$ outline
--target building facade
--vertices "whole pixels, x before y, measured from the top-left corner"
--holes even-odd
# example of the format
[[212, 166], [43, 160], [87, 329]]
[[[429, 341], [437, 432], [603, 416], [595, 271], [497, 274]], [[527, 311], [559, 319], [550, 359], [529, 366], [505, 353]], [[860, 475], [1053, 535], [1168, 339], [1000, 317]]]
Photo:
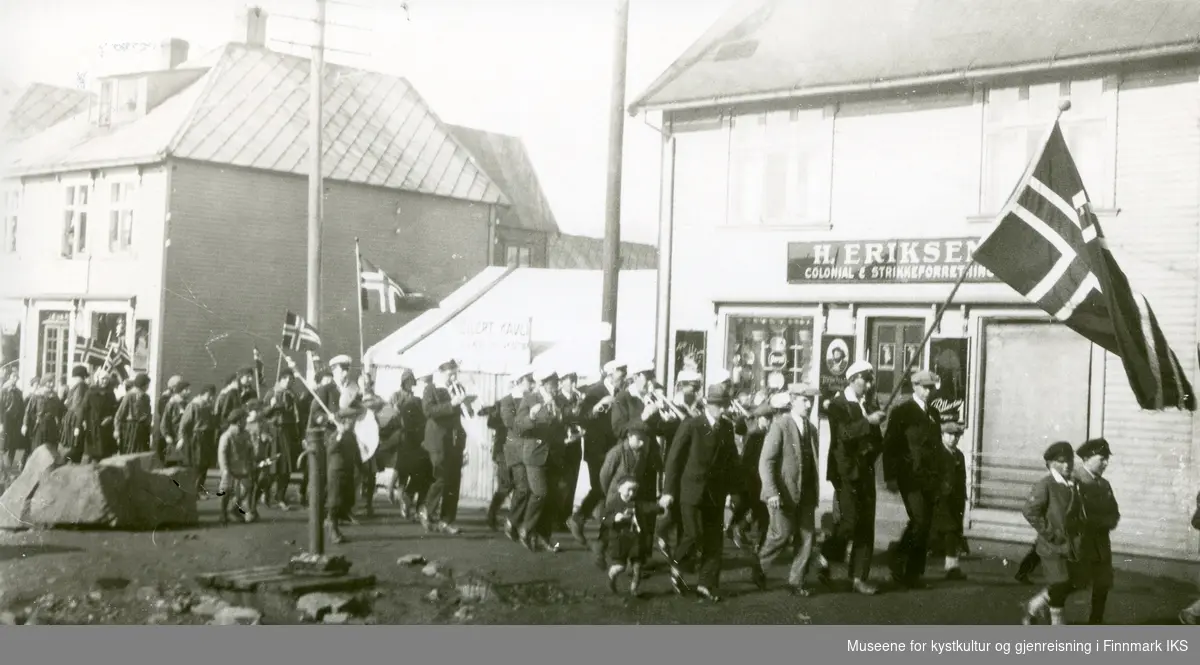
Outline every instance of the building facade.
[[[635, 109], [661, 113], [664, 131], [662, 236], [660, 244], [659, 356], [669, 377], [678, 370], [676, 347], [703, 343], [707, 369], [738, 370], [748, 391], [797, 380], [819, 384], [827, 397], [840, 388], [847, 363], [862, 358], [876, 365], [881, 401], [903, 384], [908, 359], [941, 375], [943, 406], [961, 409], [969, 479], [968, 536], [1026, 542], [1032, 536], [1019, 511], [1030, 483], [1045, 470], [1040, 454], [1050, 442], [1104, 436], [1114, 445], [1114, 460], [1108, 472], [1123, 510], [1113, 547], [1122, 552], [1185, 560], [1200, 559], [1200, 543], [1188, 523], [1200, 477], [1200, 419], [1193, 413], [1140, 411], [1120, 361], [1043, 313], [969, 259], [974, 246], [991, 225], [1056, 116], [1060, 101], [1072, 102], [1061, 124], [1114, 253], [1136, 288], [1146, 295], [1193, 385], [1200, 385], [1197, 340], [1200, 335], [1200, 64], [1194, 38], [1159, 30], [1140, 53], [1080, 54], [1049, 64], [1062, 49], [1060, 36], [1030, 33], [1035, 53], [1008, 55], [946, 8], [969, 4], [947, 0], [913, 3], [910, 21], [882, 26], [894, 40], [892, 58], [880, 47], [856, 56], [829, 36], [855, 4], [770, 0], [724, 18], [635, 104]], [[958, 38], [931, 63], [913, 45], [931, 36]], [[969, 272], [928, 341], [926, 335], [963, 269]], [[1064, 24], [1083, 35], [1095, 20], [1073, 14]], [[1189, 3], [1167, 3], [1181, 21], [1198, 13]], [[855, 76], [854, 68], [875, 65], [886, 77]], [[796, 59], [795, 72], [779, 65], [780, 52]], [[998, 24], [1018, 31], [1019, 10]], [[822, 457], [828, 449], [828, 428], [822, 423]], [[914, 61], [910, 73], [894, 62], [907, 57]], [[884, 491], [880, 503], [899, 503]]]

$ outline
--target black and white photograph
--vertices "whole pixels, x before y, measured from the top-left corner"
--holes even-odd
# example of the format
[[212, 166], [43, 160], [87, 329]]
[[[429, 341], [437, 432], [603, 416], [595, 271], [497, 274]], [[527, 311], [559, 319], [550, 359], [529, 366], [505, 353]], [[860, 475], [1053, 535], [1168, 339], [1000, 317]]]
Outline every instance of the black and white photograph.
[[[0, 10], [0, 632], [38, 625], [389, 625], [496, 626], [690, 625], [955, 626], [993, 626], [1160, 626], [1200, 623], [1200, 116], [1200, 1], [1172, 0], [5, 0]], [[1063, 630], [1043, 655], [1081, 657], [1114, 650]], [[856, 632], [836, 649], [878, 651], [870, 633]]]

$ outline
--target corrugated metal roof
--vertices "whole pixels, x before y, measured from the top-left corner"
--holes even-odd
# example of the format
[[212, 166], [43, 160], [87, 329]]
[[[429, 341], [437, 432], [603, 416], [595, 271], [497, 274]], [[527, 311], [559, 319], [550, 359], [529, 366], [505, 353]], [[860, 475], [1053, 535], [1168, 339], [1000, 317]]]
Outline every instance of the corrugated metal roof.
[[[421, 367], [456, 355], [451, 335], [438, 335], [454, 318], [445, 315], [456, 308], [451, 303], [475, 299], [458, 317], [506, 320], [527, 317], [531, 319], [531, 342], [534, 363], [543, 363], [559, 371], [574, 370], [587, 377], [598, 374], [601, 325], [602, 272], [598, 270], [561, 270], [518, 268], [497, 282], [506, 269], [492, 267], [448, 297], [440, 309], [427, 312], [369, 349], [366, 354], [372, 364], [381, 367]], [[656, 308], [656, 272], [649, 270], [620, 271], [618, 284], [617, 353], [619, 357], [650, 360], [654, 358], [654, 331]]]
[[[301, 175], [307, 174], [309, 79], [311, 65], [307, 59], [241, 44], [229, 44], [204, 77], [133, 123], [106, 128], [92, 126], [85, 115], [71, 121], [71, 131], [45, 133], [19, 146], [7, 169], [21, 173], [47, 172], [127, 161], [162, 159], [166, 156]], [[325, 68], [323, 168], [325, 178], [486, 203], [508, 204], [508, 199], [405, 79], [337, 65]]]
[[86, 112], [93, 96], [86, 91], [37, 83], [22, 87], [6, 87], [2, 94], [6, 99], [0, 102], [4, 114], [3, 125], [0, 129], [0, 139], [7, 141], [20, 140], [47, 129], [81, 112]]
[[522, 140], [518, 137], [461, 126], [450, 125], [450, 130], [460, 143], [472, 153], [476, 161], [508, 197], [511, 205], [499, 212], [499, 225], [556, 234], [559, 228], [552, 210], [541, 186], [534, 167]]
[[1138, 52], [1167, 46], [1200, 47], [1200, 3], [1195, 0], [959, 0], [895, 0], [884, 4], [876, 0], [745, 0], [726, 13], [631, 105], [636, 108], [732, 99], [759, 94], [797, 92], [822, 87], [860, 85], [1021, 65], [1048, 64], [1070, 58]]
[[[603, 268], [603, 239], [577, 235], [559, 234], [548, 237], [547, 243], [547, 264], [550, 269], [596, 270]], [[657, 269], [657, 248], [652, 245], [628, 242], [622, 242], [620, 248], [620, 267], [624, 270]]]

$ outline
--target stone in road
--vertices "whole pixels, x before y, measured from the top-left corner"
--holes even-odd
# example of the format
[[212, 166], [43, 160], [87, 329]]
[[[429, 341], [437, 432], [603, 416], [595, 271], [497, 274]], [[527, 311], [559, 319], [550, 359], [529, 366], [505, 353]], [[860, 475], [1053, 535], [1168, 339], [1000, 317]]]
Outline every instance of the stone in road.
[[[452, 569], [487, 575], [494, 594], [472, 606], [471, 623], [544, 624], [1012, 624], [1018, 622], [1018, 603], [1035, 590], [1011, 582], [1012, 568], [997, 558], [970, 559], [962, 564], [970, 579], [960, 582], [935, 581], [929, 589], [865, 597], [839, 592], [794, 599], [782, 588], [783, 568], [772, 570], [772, 589], [759, 593], [749, 581], [748, 556], [728, 546], [722, 583], [725, 601], [715, 605], [673, 596], [660, 569], [644, 586], [645, 599], [609, 595], [602, 575], [582, 549], [565, 539], [563, 553], [534, 555], [483, 526], [482, 512], [468, 513], [461, 536], [425, 535], [419, 526], [401, 521], [397, 513], [384, 507], [377, 518], [346, 530], [350, 543], [329, 547], [329, 554], [344, 554], [353, 562], [353, 572], [375, 574], [380, 581], [373, 611], [377, 623], [455, 623], [456, 593], [455, 580], [423, 576], [420, 566], [398, 565], [398, 558], [417, 551], [429, 561], [444, 561]], [[120, 578], [131, 580], [123, 595], [134, 599], [138, 587], [187, 583], [196, 573], [238, 569], [285, 562], [302, 548], [307, 523], [302, 512], [266, 511], [255, 524], [217, 528], [214, 501], [201, 502], [201, 528], [147, 533], [44, 531], [0, 534], [0, 611], [20, 609], [46, 593], [84, 598], [97, 587], [97, 580]], [[1189, 584], [1119, 571], [1107, 613], [1110, 624], [1172, 623], [1179, 608], [1193, 600], [1194, 588]], [[133, 599], [114, 614], [94, 619], [115, 623], [145, 623], [152, 610]], [[296, 623], [300, 618], [293, 601], [264, 609], [263, 623]], [[1077, 622], [1086, 616], [1087, 594], [1076, 594], [1067, 617]], [[887, 578], [881, 561], [873, 574], [879, 580]], [[425, 600], [437, 588], [437, 603]]]

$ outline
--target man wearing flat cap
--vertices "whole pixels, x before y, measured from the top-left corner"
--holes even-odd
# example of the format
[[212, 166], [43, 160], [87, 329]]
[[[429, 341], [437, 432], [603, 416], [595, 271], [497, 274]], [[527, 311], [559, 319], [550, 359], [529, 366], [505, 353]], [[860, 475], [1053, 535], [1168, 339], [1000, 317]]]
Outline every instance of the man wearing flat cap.
[[558, 374], [547, 368], [540, 368], [532, 374], [536, 388], [524, 395], [516, 413], [515, 430], [522, 443], [522, 462], [529, 495], [525, 502], [523, 521], [518, 527], [519, 540], [528, 550], [536, 552], [545, 549], [556, 549], [552, 540], [553, 512], [558, 484], [555, 475], [560, 467], [566, 433], [566, 424], [562, 396], [558, 389]]
[[827, 468], [827, 478], [835, 489], [839, 514], [838, 529], [840, 537], [852, 544], [848, 572], [854, 592], [872, 596], [878, 589], [868, 581], [874, 549], [876, 506], [876, 485], [875, 464], [882, 450], [882, 436], [880, 425], [886, 416], [871, 395], [875, 379], [873, 366], [864, 360], [851, 364], [846, 373], [848, 385], [830, 400], [828, 414], [831, 432], [831, 447]]
[[753, 570], [754, 581], [761, 589], [766, 587], [766, 570], [795, 536], [796, 552], [789, 571], [788, 584], [794, 594], [804, 596], [811, 594], [806, 582], [809, 563], [817, 557], [814, 545], [816, 507], [819, 502], [819, 435], [816, 428], [809, 419], [812, 407], [819, 393], [815, 387], [805, 384], [791, 384], [788, 390], [790, 409], [787, 415], [776, 418], [770, 425], [765, 438], [758, 468], [761, 487], [761, 498], [766, 503], [770, 517], [770, 525], [766, 541], [758, 553], [758, 565]]
[[942, 412], [941, 445], [937, 457], [940, 468], [938, 474], [939, 485], [934, 500], [930, 540], [930, 551], [943, 555], [946, 580], [966, 579], [959, 566], [959, 555], [965, 544], [963, 536], [965, 509], [967, 498], [965, 457], [958, 446], [964, 428], [953, 415]]
[[759, 474], [759, 464], [766, 435], [772, 421], [790, 410], [791, 398], [785, 391], [769, 396], [751, 412], [739, 455], [739, 475], [743, 490], [734, 495], [728, 523], [726, 527], [726, 534], [738, 549], [743, 549], [747, 539], [750, 551], [757, 553], [766, 539], [770, 516], [766, 503], [761, 498], [762, 486]]
[[627, 366], [626, 362], [614, 360], [603, 365], [603, 379], [585, 390], [580, 406], [581, 416], [586, 434], [584, 442], [583, 457], [588, 470], [589, 490], [567, 525], [576, 541], [583, 545], [587, 542], [584, 530], [586, 523], [605, 500], [605, 493], [600, 483], [600, 473], [609, 450], [616, 446], [619, 440], [613, 428], [612, 408], [626, 381]]
[[[493, 430], [493, 460], [496, 478], [496, 488], [488, 509], [487, 524], [492, 531], [499, 529], [499, 512], [506, 498], [511, 495], [510, 515], [505, 524], [505, 534], [512, 540], [517, 540], [517, 526], [523, 518], [525, 503], [528, 499], [528, 486], [518, 488], [514, 474], [515, 467], [522, 467], [520, 442], [515, 430], [516, 411], [523, 397], [533, 389], [533, 367], [526, 367], [516, 372], [510, 379], [510, 391], [499, 399], [488, 415], [488, 426]], [[525, 483], [523, 468], [521, 473], [521, 483]]]
[[423, 391], [422, 405], [426, 423], [424, 446], [431, 460], [432, 479], [421, 521], [427, 531], [434, 531], [456, 536], [461, 531], [454, 525], [457, 515], [462, 469], [465, 459], [465, 439], [462, 422], [462, 406], [466, 400], [465, 394], [451, 394], [450, 388], [456, 381], [458, 367], [456, 361], [448, 360], [439, 364], [430, 382]]
[[730, 401], [728, 390], [720, 384], [708, 387], [704, 414], [684, 420], [677, 430], [666, 458], [662, 507], [667, 508], [677, 502], [684, 533], [672, 555], [671, 581], [677, 593], [683, 593], [687, 587], [682, 577], [684, 569], [698, 564], [699, 570], [696, 591], [700, 596], [714, 602], [719, 601], [719, 584], [724, 542], [724, 510], [727, 497], [738, 490], [738, 453], [734, 438], [733, 424], [722, 416]]
[[883, 453], [883, 470], [888, 490], [901, 495], [908, 517], [908, 522], [891, 556], [890, 566], [893, 582], [903, 587], [918, 588], [924, 586], [923, 578], [926, 568], [933, 504], [939, 484], [939, 450], [941, 446], [941, 417], [930, 401], [939, 379], [930, 371], [915, 371], [910, 378], [913, 390], [912, 397], [895, 407], [890, 415]]
[[153, 436], [155, 444], [155, 449], [163, 455], [170, 455], [172, 446], [167, 440], [168, 435], [173, 439], [176, 433], [164, 430], [161, 421], [171, 398], [177, 393], [179, 384], [184, 380], [178, 375], [172, 375], [168, 380], [164, 389], [158, 396], [154, 404], [153, 419]]
[[[330, 418], [330, 413], [336, 415], [342, 408], [357, 408], [362, 404], [356, 388], [349, 378], [349, 371], [351, 360], [348, 355], [340, 354], [333, 357], [329, 362], [328, 370], [332, 380], [322, 382], [316, 387], [313, 402], [309, 407], [306, 428], [306, 440], [309, 446], [322, 451], [322, 459], [317, 461], [321, 468], [309, 470], [326, 473], [326, 497], [317, 497], [327, 506], [331, 500], [330, 496], [332, 489], [328, 459], [328, 450], [337, 444], [338, 418]], [[327, 519], [326, 528], [332, 531], [336, 531], [335, 525]], [[341, 536], [334, 532], [335, 540]]]
[[1078, 561], [1085, 522], [1084, 508], [1077, 483], [1072, 478], [1075, 452], [1068, 442], [1061, 441], [1050, 444], [1043, 456], [1049, 473], [1032, 484], [1022, 515], [1038, 534], [1036, 548], [1041, 560], [1047, 586], [1026, 603], [1022, 623], [1029, 626], [1048, 609], [1052, 625], [1063, 625], [1065, 603], [1073, 588], [1071, 577], [1073, 564]]
[[1107, 598], [1113, 583], [1112, 551], [1110, 533], [1118, 526], [1120, 519], [1119, 507], [1110, 483], [1103, 477], [1109, 465], [1111, 454], [1109, 443], [1103, 437], [1086, 441], [1076, 450], [1080, 463], [1075, 467], [1073, 475], [1083, 502], [1084, 510], [1084, 525], [1079, 556], [1071, 579], [1076, 589], [1091, 585], [1091, 605], [1089, 623], [1094, 625], [1103, 624]]

